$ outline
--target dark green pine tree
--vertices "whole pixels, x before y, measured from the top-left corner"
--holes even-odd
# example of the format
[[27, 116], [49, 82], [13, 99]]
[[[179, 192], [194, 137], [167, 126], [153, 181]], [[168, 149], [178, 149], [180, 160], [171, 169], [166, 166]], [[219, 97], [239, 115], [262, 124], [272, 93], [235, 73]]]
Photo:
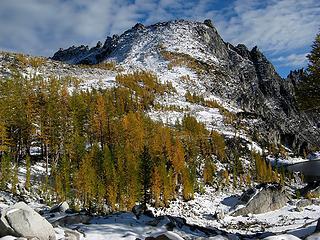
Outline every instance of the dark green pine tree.
[[309, 61], [309, 65], [308, 66], [306, 75], [302, 83], [298, 87], [297, 92], [297, 96], [300, 107], [302, 110], [309, 111], [320, 110], [320, 53], [320, 32], [316, 37], [314, 42], [312, 46], [312, 49], [310, 53], [307, 57]]
[[140, 156], [140, 180], [142, 188], [142, 193], [141, 200], [142, 198], [142, 203], [145, 209], [147, 208], [146, 205], [149, 201], [151, 197], [151, 189], [150, 191], [151, 185], [151, 179], [153, 164], [151, 156], [147, 147], [148, 146], [144, 146], [143, 150]]

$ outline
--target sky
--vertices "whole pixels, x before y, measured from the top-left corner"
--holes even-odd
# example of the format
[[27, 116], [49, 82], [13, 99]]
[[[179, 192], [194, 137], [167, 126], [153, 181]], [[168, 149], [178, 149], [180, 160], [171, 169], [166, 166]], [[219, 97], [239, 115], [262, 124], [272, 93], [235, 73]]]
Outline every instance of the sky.
[[148, 25], [163, 21], [178, 19], [200, 21], [211, 19], [223, 39], [233, 44], [244, 43], [250, 49], [256, 45], [268, 58], [275, 66], [280, 75], [286, 77], [290, 70], [306, 67], [307, 63], [306, 56], [310, 50], [316, 34], [320, 31], [320, 0], [314, 0], [0, 0], [0, 50], [26, 53], [31, 55], [50, 56], [60, 48], [66, 48], [73, 45], [83, 45], [95, 46], [99, 40], [103, 42], [108, 35], [119, 34], [133, 26], [138, 22]]

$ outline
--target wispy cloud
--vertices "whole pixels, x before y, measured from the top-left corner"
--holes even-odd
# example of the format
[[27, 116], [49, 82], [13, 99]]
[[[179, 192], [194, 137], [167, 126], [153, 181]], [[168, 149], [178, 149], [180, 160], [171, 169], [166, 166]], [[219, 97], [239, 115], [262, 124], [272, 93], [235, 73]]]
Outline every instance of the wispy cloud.
[[257, 45], [265, 51], [274, 52], [286, 52], [305, 47], [309, 44], [310, 45], [319, 27], [319, 21], [315, 21], [320, 18], [320, 2], [317, 0], [272, 0], [268, 1], [250, 0], [237, 0], [229, 10], [230, 16], [227, 20], [223, 16], [219, 16], [218, 26], [223, 36], [232, 42], [236, 43], [241, 42], [246, 44], [251, 47]]
[[283, 56], [276, 58], [272, 59], [276, 64], [277, 62], [280, 66], [289, 67], [287, 66], [296, 67], [302, 67], [306, 65], [307, 63], [307, 57], [306, 59], [307, 53], [303, 53], [305, 54], [291, 54], [287, 56], [283, 57]]
[[33, 0], [24, 1], [16, 0], [2, 0], [0, 4], [0, 48], [11, 49], [15, 51], [21, 51], [34, 54], [50, 55], [57, 48], [75, 44], [92, 44], [97, 41], [105, 38], [111, 33], [120, 33], [136, 23], [139, 19], [143, 17], [138, 8], [139, 4], [131, 4], [127, 1], [107, 0], [94, 0], [90, 1], [82, 0], [55, 0], [51, 1]]
[[304, 63], [300, 53], [307, 52], [320, 26], [318, 19], [320, 19], [320, 4], [319, 0], [235, 0], [231, 1], [213, 0], [80, 0], [30, 0], [26, 1], [14, 0], [0, 0], [0, 49], [24, 52], [37, 55], [52, 55], [54, 51], [60, 47], [67, 47], [71, 45], [87, 44], [92, 45], [112, 34], [121, 33], [131, 27], [137, 22], [148, 24], [180, 18], [197, 20], [201, 21], [211, 17], [224, 39], [235, 44], [244, 43], [249, 47], [258, 46], [281, 67], [283, 64], [294, 67]]

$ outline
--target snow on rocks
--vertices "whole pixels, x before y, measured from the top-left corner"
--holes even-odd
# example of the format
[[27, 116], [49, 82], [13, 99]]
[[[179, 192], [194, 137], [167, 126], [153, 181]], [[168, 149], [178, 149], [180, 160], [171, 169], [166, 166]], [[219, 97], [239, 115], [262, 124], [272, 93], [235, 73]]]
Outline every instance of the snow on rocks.
[[69, 210], [69, 204], [67, 202], [63, 202], [59, 204], [54, 206], [50, 209], [50, 213], [59, 212], [67, 212], [65, 211]]
[[56, 239], [54, 230], [51, 224], [47, 220], [42, 217], [26, 204], [22, 202], [20, 202], [2, 211], [1, 213], [0, 226], [0, 236], [12, 235], [18, 237], [35, 237], [41, 240], [54, 240]]
[[254, 190], [250, 189], [242, 195], [242, 199], [247, 198], [249, 191], [253, 195], [246, 204], [246, 206], [236, 210], [233, 214], [235, 216], [250, 214], [258, 214], [276, 210], [281, 208], [286, 205], [289, 199], [283, 188], [279, 185], [268, 185], [264, 186], [260, 186], [262, 187]]

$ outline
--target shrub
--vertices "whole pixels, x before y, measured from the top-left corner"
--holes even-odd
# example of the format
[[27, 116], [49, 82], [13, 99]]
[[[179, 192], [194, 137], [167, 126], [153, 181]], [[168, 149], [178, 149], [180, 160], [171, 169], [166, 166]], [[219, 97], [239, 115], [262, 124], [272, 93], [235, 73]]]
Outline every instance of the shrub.
[[29, 63], [28, 59], [25, 55], [18, 53], [20, 54], [16, 54], [15, 58], [19, 65], [23, 66], [27, 66]]
[[29, 63], [33, 68], [37, 68], [45, 64], [45, 58], [39, 57], [32, 57], [29, 59]]

